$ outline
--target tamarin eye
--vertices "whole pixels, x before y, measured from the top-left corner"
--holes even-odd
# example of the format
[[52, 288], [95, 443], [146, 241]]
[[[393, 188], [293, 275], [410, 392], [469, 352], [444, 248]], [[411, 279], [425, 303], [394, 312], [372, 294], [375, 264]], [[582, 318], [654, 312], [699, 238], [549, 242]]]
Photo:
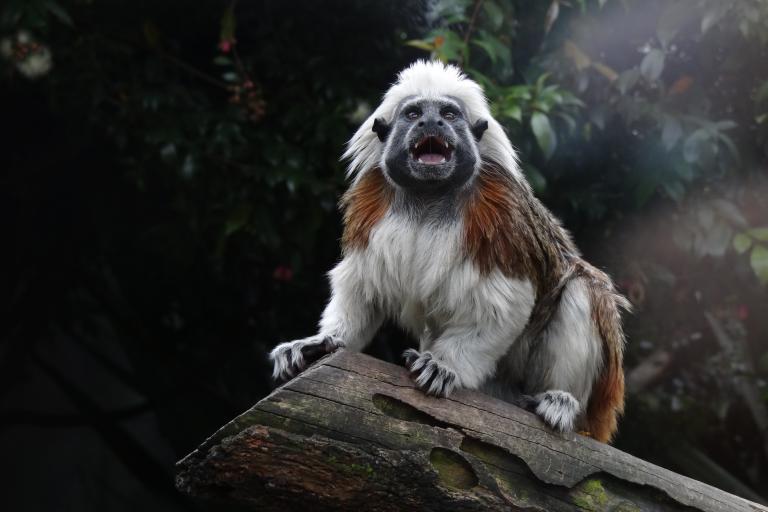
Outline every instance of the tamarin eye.
[[421, 112], [417, 109], [413, 109], [406, 112], [406, 118], [410, 120], [413, 120], [417, 119], [421, 116]]
[[443, 118], [450, 121], [454, 120], [457, 118], [457, 114], [455, 111], [451, 110], [447, 110], [442, 113]]

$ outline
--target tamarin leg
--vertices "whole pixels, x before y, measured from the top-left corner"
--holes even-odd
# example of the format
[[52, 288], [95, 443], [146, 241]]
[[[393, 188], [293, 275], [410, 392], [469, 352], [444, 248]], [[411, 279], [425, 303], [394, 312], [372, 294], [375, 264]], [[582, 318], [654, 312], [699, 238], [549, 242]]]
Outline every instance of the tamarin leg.
[[621, 330], [618, 308], [627, 302], [614, 291], [606, 275], [586, 265], [566, 284], [556, 309], [538, 341], [532, 347], [525, 379], [525, 391], [533, 397], [534, 409], [546, 422], [561, 430], [571, 430], [577, 428], [591, 432], [594, 437], [602, 441], [608, 441], [616, 428], [616, 418], [623, 408], [623, 385], [622, 356], [624, 340]]
[[330, 273], [332, 293], [331, 298], [322, 315], [318, 334], [310, 337], [283, 343], [274, 348], [269, 356], [273, 364], [273, 378], [280, 380], [288, 380], [304, 370], [306, 366], [323, 356], [343, 347], [355, 351], [361, 351], [366, 347], [383, 321], [383, 316], [378, 307], [366, 298], [363, 288], [364, 284], [360, 277], [365, 269], [364, 264], [357, 254], [351, 254], [344, 258]]

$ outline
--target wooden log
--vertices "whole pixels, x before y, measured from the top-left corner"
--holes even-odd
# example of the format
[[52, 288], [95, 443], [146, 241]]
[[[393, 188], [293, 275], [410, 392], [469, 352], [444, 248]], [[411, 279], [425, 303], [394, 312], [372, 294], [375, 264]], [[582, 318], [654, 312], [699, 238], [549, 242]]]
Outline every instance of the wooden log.
[[548, 429], [537, 417], [511, 405], [476, 392], [457, 391], [448, 399], [429, 398], [416, 388], [405, 369], [364, 355], [340, 351], [323, 359], [228, 424], [177, 464], [177, 488], [190, 496], [248, 504], [256, 510], [288, 512], [294, 510], [351, 510], [384, 511], [412, 510], [453, 511], [482, 510], [595, 511], [717, 511], [740, 512], [768, 511], [765, 507], [672, 472], [578, 434], [557, 434]]

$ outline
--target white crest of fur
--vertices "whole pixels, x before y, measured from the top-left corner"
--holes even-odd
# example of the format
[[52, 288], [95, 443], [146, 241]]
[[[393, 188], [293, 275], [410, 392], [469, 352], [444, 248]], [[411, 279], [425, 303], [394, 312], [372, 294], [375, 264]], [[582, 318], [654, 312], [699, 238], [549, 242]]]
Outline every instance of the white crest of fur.
[[437, 61], [419, 60], [399, 73], [397, 80], [385, 94], [381, 103], [373, 113], [366, 119], [348, 143], [343, 159], [349, 159], [348, 176], [359, 176], [371, 169], [380, 165], [384, 145], [373, 131], [373, 123], [376, 118], [384, 118], [388, 123], [392, 121], [398, 106], [405, 98], [414, 97], [436, 98], [448, 96], [459, 99], [466, 106], [470, 124], [484, 118], [489, 124], [478, 145], [480, 154], [496, 162], [516, 177], [521, 178], [516, 154], [502, 127], [491, 115], [485, 95], [480, 85], [466, 76], [458, 67]]

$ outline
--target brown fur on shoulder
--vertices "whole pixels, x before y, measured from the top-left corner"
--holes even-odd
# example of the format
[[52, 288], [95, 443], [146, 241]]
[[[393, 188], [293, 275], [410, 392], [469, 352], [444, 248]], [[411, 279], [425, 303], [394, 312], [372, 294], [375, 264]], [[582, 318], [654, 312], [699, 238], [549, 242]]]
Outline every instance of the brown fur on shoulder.
[[486, 162], [481, 169], [464, 209], [464, 239], [466, 252], [485, 275], [498, 267], [507, 276], [529, 278], [535, 284], [539, 298], [560, 280], [568, 260], [577, 253], [575, 248], [565, 232], [532, 193], [526, 184], [518, 181], [510, 174], [492, 162]]
[[343, 196], [340, 203], [344, 213], [344, 229], [342, 239], [342, 249], [345, 253], [352, 249], [365, 249], [368, 244], [371, 230], [385, 215], [392, 201], [393, 191], [380, 168], [374, 168], [364, 174]]

